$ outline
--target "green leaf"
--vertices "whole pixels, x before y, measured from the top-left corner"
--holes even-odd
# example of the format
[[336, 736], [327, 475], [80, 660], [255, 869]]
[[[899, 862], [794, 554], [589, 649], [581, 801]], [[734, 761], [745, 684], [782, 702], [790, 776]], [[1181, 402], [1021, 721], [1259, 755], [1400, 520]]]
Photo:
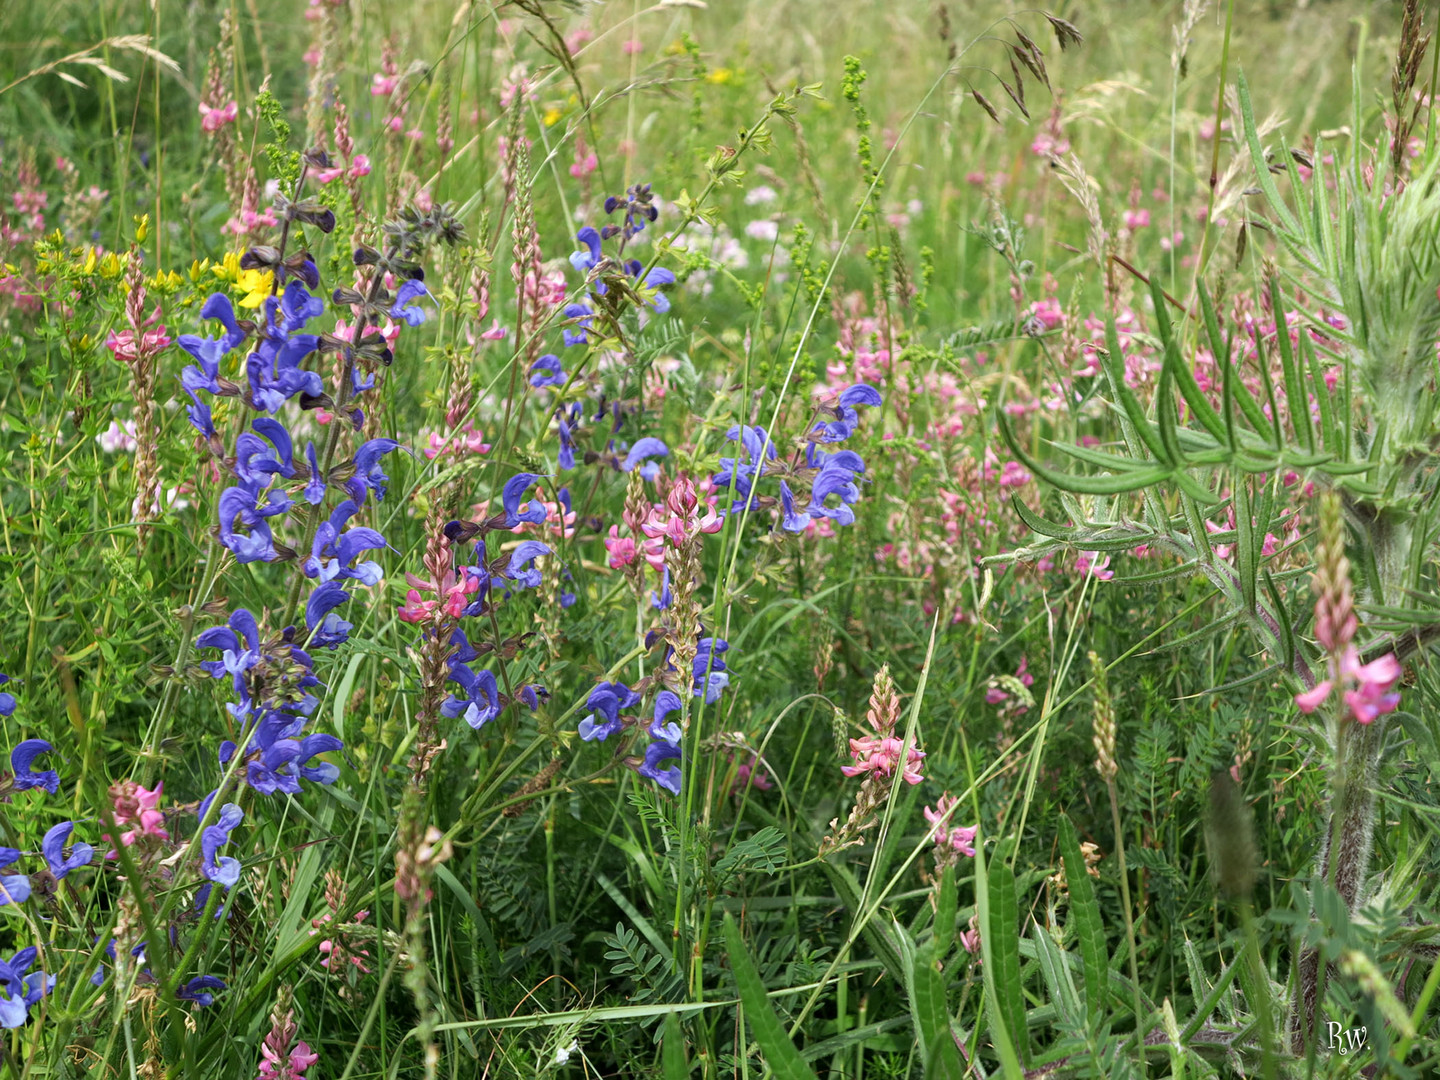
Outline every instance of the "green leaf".
[[1304, 233], [1301, 226], [1281, 197], [1275, 184], [1259, 140], [1249, 89], [1243, 73], [1237, 71], [1237, 87], [1244, 132], [1250, 151], [1252, 162], [1257, 174], [1257, 181], [1272, 211], [1280, 220], [1284, 229], [1293, 236]]
[[1139, 490], [1167, 479], [1172, 474], [1168, 468], [1156, 466], [1127, 472], [1118, 476], [1077, 476], [1055, 472], [1042, 465], [1021, 446], [1003, 415], [997, 415], [997, 422], [1004, 440], [1019, 461], [1031, 472], [1045, 482], [1061, 490], [1083, 494], [1112, 495]]
[[1064, 864], [1070, 900], [1070, 911], [1067, 926], [1075, 932], [1080, 948], [1084, 973], [1087, 1014], [1092, 1018], [1103, 1014], [1107, 1003], [1109, 982], [1108, 953], [1103, 923], [1091, 880], [1079, 845], [1076, 829], [1066, 814], [1059, 817], [1059, 845]]
[[924, 1054], [925, 1066], [924, 1074], [927, 1080], [964, 1080], [965, 1069], [952, 1033], [943, 977], [932, 965], [926, 962], [923, 953], [916, 960], [912, 982], [912, 1008], [918, 1028], [917, 1033]]
[[677, 1015], [671, 1012], [665, 1018], [662, 1042], [662, 1065], [665, 1080], [688, 1080], [690, 1070], [687, 1060], [683, 1032]]
[[[1023, 1080], [1024, 1072], [1007, 1029], [1007, 1022], [999, 1007], [994, 957], [995, 953], [993, 935], [990, 929], [990, 900], [989, 877], [983, 844], [977, 839], [975, 846], [975, 889], [977, 912], [980, 929], [982, 957], [981, 969], [984, 988], [985, 1012], [989, 1022], [988, 1032], [999, 1057], [1006, 1080]], [[978, 798], [971, 787], [977, 815], [979, 811]], [[1018, 933], [1016, 933], [1016, 946], [1018, 952]]]
[[[1166, 449], [1146, 417], [1143, 405], [1128, 386], [1125, 380], [1124, 358], [1122, 353], [1113, 311], [1108, 311], [1106, 318], [1106, 349], [1105, 368], [1115, 400], [1120, 404], [1139, 438], [1157, 459], [1171, 465], [1176, 464], [1168, 455]], [[1139, 446], [1130, 445], [1132, 456], [1139, 456]]]
[[[1271, 288], [1272, 308], [1277, 331], [1276, 338], [1282, 362], [1287, 396], [1290, 406], [1292, 425], [1305, 442], [1308, 449], [1313, 452], [1315, 448], [1314, 427], [1308, 414], [1308, 401], [1296, 362], [1288, 330], [1283, 294], [1277, 277], [1272, 277], [1270, 284]], [[1302, 330], [1301, 337], [1307, 336]]]
[[1166, 302], [1156, 273], [1150, 280], [1159, 336], [1164, 346], [1163, 369], [1169, 371], [1193, 415], [1214, 438], [1222, 442], [1228, 440], [1223, 420], [1204, 395], [1190, 368], [1183, 362], [1166, 306]]
[[1257, 577], [1255, 533], [1248, 480], [1238, 477], [1234, 489], [1235, 512], [1238, 536], [1235, 550], [1243, 610], [1249, 615], [1254, 613], [1256, 606], [1256, 585]]
[[987, 929], [990, 937], [990, 948], [987, 962], [992, 970], [997, 1009], [1014, 1041], [1015, 1048], [1022, 1063], [1028, 1055], [1028, 1038], [1020, 964], [1019, 937], [1019, 911], [1013, 870], [998, 858], [989, 870], [989, 905]]
[[729, 960], [749, 1027], [760, 1047], [768, 1066], [779, 1080], [816, 1080], [815, 1075], [790, 1039], [767, 997], [765, 987], [733, 916], [727, 911], [724, 918], [724, 930]]
[[1062, 952], [1046, 931], [1036, 922], [1032, 921], [1030, 930], [1037, 960], [1051, 1000], [1066, 1026], [1072, 1026], [1084, 1019], [1084, 1008], [1071, 976], [1070, 968]]

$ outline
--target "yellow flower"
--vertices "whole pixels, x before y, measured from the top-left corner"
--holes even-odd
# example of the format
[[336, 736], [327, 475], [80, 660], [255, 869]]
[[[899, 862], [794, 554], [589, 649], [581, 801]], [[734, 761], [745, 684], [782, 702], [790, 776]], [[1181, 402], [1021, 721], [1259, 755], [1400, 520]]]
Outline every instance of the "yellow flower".
[[273, 272], [269, 270], [251, 270], [240, 270], [234, 289], [245, 294], [238, 302], [238, 306], [245, 309], [252, 309], [260, 307], [266, 298], [272, 294]]
[[729, 84], [733, 79], [735, 74], [733, 70], [727, 67], [720, 67], [709, 72], [706, 76], [707, 81], [714, 84]]
[[100, 275], [107, 279], [116, 279], [123, 273], [124, 264], [120, 257], [114, 252], [110, 252], [100, 261], [99, 268]]
[[234, 282], [238, 279], [240, 272], [240, 253], [236, 252], [226, 253], [221, 262], [211, 267], [211, 271], [221, 282]]
[[552, 105], [546, 111], [543, 117], [543, 121], [546, 126], [552, 126], [560, 120], [563, 114], [560, 108]]
[[99, 260], [96, 247], [91, 247], [82, 269], [82, 273], [87, 276], [92, 275], [95, 271]]
[[189, 276], [192, 283], [198, 285], [201, 277], [210, 267], [210, 262], [207, 257], [206, 259], [193, 261], [189, 270]]

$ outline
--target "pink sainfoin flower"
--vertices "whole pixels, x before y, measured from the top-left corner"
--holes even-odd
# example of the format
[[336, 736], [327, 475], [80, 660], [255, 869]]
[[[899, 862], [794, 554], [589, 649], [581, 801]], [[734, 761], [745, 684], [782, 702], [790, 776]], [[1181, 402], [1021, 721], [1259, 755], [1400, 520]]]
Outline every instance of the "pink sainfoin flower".
[[[875, 736], [850, 740], [851, 753], [857, 764], [841, 767], [843, 775], [852, 777], [869, 772], [884, 778], [892, 776], [901, 759], [904, 742], [899, 738], [891, 736]], [[902, 774], [905, 781], [913, 786], [923, 779], [920, 769], [925, 753], [912, 745], [908, 752]]]
[[198, 110], [202, 118], [202, 130], [209, 134], [214, 134], [227, 124], [235, 122], [238, 116], [238, 103], [233, 100], [223, 105], [214, 108], [202, 101], [198, 105]]
[[296, 1041], [297, 1030], [293, 1009], [278, 1007], [272, 1015], [272, 1028], [262, 1043], [261, 1051], [262, 1057], [255, 1080], [303, 1080], [305, 1070], [319, 1058], [303, 1040]]
[[951, 819], [958, 801], [947, 793], [938, 800], [936, 808], [925, 807], [923, 811], [925, 818], [932, 826], [932, 835], [937, 847], [937, 863], [943, 865], [954, 863], [956, 854], [972, 858], [976, 854], [974, 845], [979, 825], [967, 827], [956, 825], [952, 827], [947, 824]]
[[[113, 807], [114, 819], [117, 826], [131, 825], [136, 826], [120, 834], [120, 845], [129, 848], [139, 844], [140, 848], [153, 853], [162, 843], [171, 840], [164, 826], [164, 814], [157, 808], [163, 792], [163, 782], [152, 791], [145, 789], [133, 780], [126, 779], [111, 785], [109, 792]], [[119, 857], [114, 849], [106, 854], [107, 860]], [[103, 834], [102, 839], [110, 843], [114, 842], [109, 834]]]
[[1337, 690], [1350, 718], [1364, 725], [1397, 709], [1401, 695], [1393, 690], [1404, 672], [1394, 653], [1388, 653], [1369, 663], [1363, 663], [1353, 640], [1358, 628], [1349, 575], [1349, 563], [1344, 553], [1344, 527], [1338, 497], [1327, 493], [1321, 505], [1321, 538], [1317, 548], [1317, 568], [1311, 585], [1315, 593], [1315, 637], [1326, 650], [1326, 677], [1311, 689], [1296, 695], [1296, 704], [1304, 714], [1316, 712]]
[[672, 485], [663, 507], [653, 508], [649, 517], [639, 525], [640, 531], [652, 539], [666, 539], [678, 549], [689, 540], [700, 535], [718, 533], [724, 521], [709, 502], [705, 503], [703, 513], [693, 480], [682, 474]]
[[1137, 209], [1128, 209], [1122, 213], [1122, 220], [1126, 228], [1132, 230], [1147, 227], [1151, 224], [1149, 209], [1139, 208]]
[[1113, 579], [1115, 573], [1107, 568], [1111, 562], [1109, 554], [1101, 558], [1097, 551], [1083, 551], [1078, 553], [1076, 561], [1076, 571], [1081, 574], [1088, 574], [1098, 580], [1105, 581]]

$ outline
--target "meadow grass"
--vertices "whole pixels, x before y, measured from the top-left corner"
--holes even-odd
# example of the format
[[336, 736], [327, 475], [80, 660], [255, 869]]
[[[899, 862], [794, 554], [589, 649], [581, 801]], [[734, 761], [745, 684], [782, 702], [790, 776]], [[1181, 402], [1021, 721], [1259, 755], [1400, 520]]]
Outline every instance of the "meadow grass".
[[45, 1076], [986, 1076], [1435, 1075], [1434, 708], [1435, 362], [1440, 313], [1431, 54], [1415, 4], [1064, 4], [1049, 12], [953, 2], [411, 3], [119, 0], [0, 8], [0, 581], [0, 725], [0, 1073]]

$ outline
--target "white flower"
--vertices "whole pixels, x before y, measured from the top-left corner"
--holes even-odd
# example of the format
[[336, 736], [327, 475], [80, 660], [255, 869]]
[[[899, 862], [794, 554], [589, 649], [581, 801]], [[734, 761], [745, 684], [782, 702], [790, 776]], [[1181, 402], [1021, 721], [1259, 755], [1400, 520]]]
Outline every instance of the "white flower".
[[554, 1060], [554, 1064], [558, 1066], [567, 1064], [571, 1054], [578, 1051], [578, 1042], [574, 1041], [567, 1047], [560, 1047], [556, 1049]]
[[746, 193], [744, 200], [745, 205], [754, 205], [765, 204], [775, 201], [777, 194], [774, 189], [767, 185], [759, 185]]

